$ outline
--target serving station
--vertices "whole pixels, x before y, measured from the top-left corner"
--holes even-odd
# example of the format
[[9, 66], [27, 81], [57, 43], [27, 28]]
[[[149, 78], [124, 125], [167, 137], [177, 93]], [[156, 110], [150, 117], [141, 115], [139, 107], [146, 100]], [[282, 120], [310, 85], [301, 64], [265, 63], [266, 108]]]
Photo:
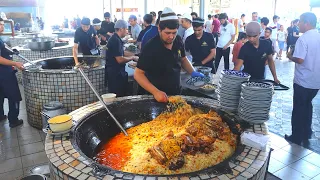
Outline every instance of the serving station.
[[[70, 113], [73, 119], [75, 125], [70, 133], [59, 136], [53, 136], [49, 135], [46, 137], [45, 150], [49, 161], [51, 173], [51, 179], [59, 180], [66, 179], [142, 179], [193, 179], [191, 180], [210, 179], [264, 179], [267, 171], [268, 164], [270, 157], [270, 149], [263, 151], [238, 143], [234, 154], [220, 163], [214, 166], [194, 172], [179, 174], [166, 175], [138, 174], [116, 170], [98, 163], [94, 158], [97, 153], [97, 149], [106, 141], [120, 132], [120, 131], [99, 102], [84, 106]], [[153, 97], [149, 96], [133, 96], [129, 97], [117, 98], [109, 107], [124, 128], [129, 128], [150, 120], [156, 117], [165, 110], [166, 105], [154, 101]], [[238, 122], [239, 118], [234, 113], [226, 112], [220, 109], [218, 102], [211, 99], [195, 97], [182, 96], [190, 105], [205, 110], [216, 110], [222, 118], [229, 126], [233, 132], [235, 128], [234, 122]], [[243, 126], [243, 130], [265, 135], [269, 133], [266, 126], [263, 122], [262, 124]]]

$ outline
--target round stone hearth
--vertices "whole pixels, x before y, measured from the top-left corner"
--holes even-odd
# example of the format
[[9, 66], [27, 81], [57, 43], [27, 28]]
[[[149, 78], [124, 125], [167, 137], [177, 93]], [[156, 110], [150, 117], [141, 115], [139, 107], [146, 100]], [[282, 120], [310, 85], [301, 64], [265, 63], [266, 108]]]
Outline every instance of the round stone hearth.
[[[193, 180], [203, 180], [216, 179], [225, 180], [234, 179], [239, 180], [244, 179], [263, 180], [265, 177], [270, 157], [271, 150], [268, 147], [267, 151], [261, 151], [257, 149], [246, 146], [240, 154], [234, 159], [232, 159], [228, 162], [231, 169], [230, 173], [223, 174], [218, 172], [216, 173], [203, 173], [192, 176], [179, 176], [175, 177], [169, 176], [151, 176], [137, 175], [130, 173], [126, 173], [115, 171], [101, 174], [96, 168], [90, 161], [81, 155], [73, 146], [71, 142], [72, 138], [72, 134], [66, 134], [61, 136], [55, 136], [47, 135], [45, 145], [45, 150], [49, 160], [51, 175], [51, 179], [59, 180], [70, 179], [86, 179], [90, 180], [99, 179], [117, 179], [140, 180], [166, 180], [170, 179]], [[90, 104], [69, 113], [73, 116], [73, 120], [77, 123], [81, 122], [85, 117], [103, 108], [99, 102]], [[265, 124], [255, 124], [244, 130], [265, 135], [269, 133]], [[117, 98], [116, 102], [127, 99], [136, 99], [151, 98], [148, 96], [133, 96], [131, 97]], [[217, 104], [217, 102], [210, 99], [202, 98], [196, 98], [206, 104]], [[231, 113], [228, 115], [237, 117]]]

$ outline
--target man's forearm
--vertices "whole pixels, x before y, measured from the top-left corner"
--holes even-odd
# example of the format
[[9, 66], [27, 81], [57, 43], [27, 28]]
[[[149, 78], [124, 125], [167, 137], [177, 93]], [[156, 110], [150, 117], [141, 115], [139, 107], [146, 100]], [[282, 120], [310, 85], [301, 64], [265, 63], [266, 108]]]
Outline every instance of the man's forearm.
[[116, 57], [116, 61], [120, 64], [123, 64], [129, 62], [133, 59], [132, 56], [128, 57], [122, 57], [124, 56], [120, 57]]
[[78, 58], [78, 49], [74, 47], [73, 50], [73, 57], [76, 65], [79, 63]]
[[96, 37], [95, 42], [96, 40], [96, 44], [97, 46], [100, 45], [100, 41], [98, 37]]
[[231, 40], [228, 42], [226, 46], [230, 46], [234, 41], [235, 40], [235, 36], [233, 36]]
[[216, 51], [212, 52], [202, 61], [202, 64], [205, 64], [211, 61], [216, 55]]
[[290, 60], [296, 63], [301, 64], [302, 64], [304, 60], [299, 58], [295, 58], [295, 57], [290, 56], [288, 57], [289, 59]]
[[147, 91], [152, 94], [154, 94], [158, 91], [159, 91], [147, 78], [145, 75], [145, 73], [141, 70], [137, 68], [136, 67], [134, 74], [134, 79], [137, 81], [139, 85]]
[[269, 63], [268, 62], [269, 68], [275, 80], [276, 78], [277, 80], [277, 76], [274, 62], [272, 58], [270, 60], [270, 57], [268, 61]]
[[235, 68], [234, 66], [234, 70], [239, 71], [240, 71], [241, 67], [243, 64], [243, 60], [242, 59], [238, 59], [238, 63], [237, 61]]
[[0, 64], [10, 66], [15, 66], [16, 64], [16, 62], [9, 60], [0, 56]]
[[194, 69], [189, 60], [185, 57], [183, 58], [182, 59], [181, 64], [182, 68], [188, 72], [190, 75], [194, 70]]
[[136, 55], [133, 53], [128, 51], [124, 51], [124, 56], [126, 57], [130, 57]]

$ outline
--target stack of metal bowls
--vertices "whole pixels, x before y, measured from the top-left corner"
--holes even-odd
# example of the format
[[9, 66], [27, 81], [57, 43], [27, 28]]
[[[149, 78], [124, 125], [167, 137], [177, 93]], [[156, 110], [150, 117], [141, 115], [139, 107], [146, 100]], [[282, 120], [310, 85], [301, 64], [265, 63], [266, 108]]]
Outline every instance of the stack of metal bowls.
[[260, 82], [252, 82], [248, 82], [242, 83], [241, 88], [241, 96], [239, 105], [238, 110], [239, 117], [245, 121], [255, 124], [259, 124], [263, 123], [269, 119], [269, 113], [272, 101], [272, 97], [274, 93], [274, 89], [272, 84]]
[[237, 111], [239, 103], [241, 88], [241, 83], [242, 83], [249, 80], [251, 76], [247, 73], [233, 70], [223, 70], [221, 73], [219, 82], [217, 90], [216, 90], [219, 103], [221, 108], [227, 111], [231, 111], [232, 112]]

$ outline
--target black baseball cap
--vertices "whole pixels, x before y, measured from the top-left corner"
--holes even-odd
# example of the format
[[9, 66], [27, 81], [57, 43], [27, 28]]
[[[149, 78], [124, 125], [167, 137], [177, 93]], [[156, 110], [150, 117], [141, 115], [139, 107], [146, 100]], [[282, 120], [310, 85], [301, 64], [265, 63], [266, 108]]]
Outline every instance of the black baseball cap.
[[154, 17], [156, 16], [156, 14], [153, 10], [152, 12], [149, 13]]
[[107, 13], [104, 13], [104, 17], [106, 18], [109, 17], [110, 19], [111, 16], [109, 12], [105, 12]]
[[85, 17], [85, 18], [82, 19], [81, 22], [82, 25], [90, 25], [90, 19]]

